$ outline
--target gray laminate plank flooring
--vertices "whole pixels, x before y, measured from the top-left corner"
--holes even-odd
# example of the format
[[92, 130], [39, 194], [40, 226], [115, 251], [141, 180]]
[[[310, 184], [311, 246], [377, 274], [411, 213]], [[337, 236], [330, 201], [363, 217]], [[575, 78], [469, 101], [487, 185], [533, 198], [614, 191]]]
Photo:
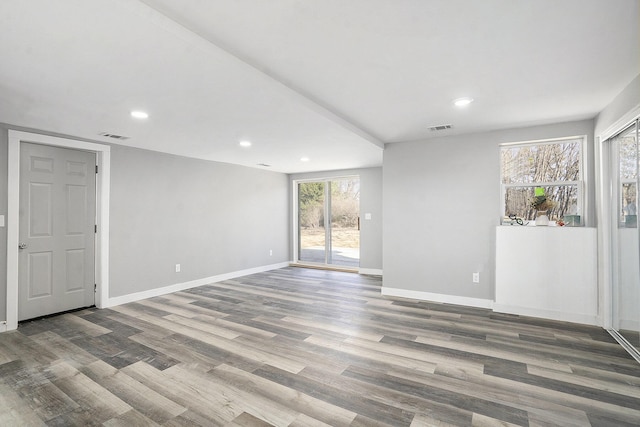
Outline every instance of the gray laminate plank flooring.
[[291, 267], [247, 276], [103, 310], [89, 309], [22, 323], [16, 331], [0, 334], [0, 426], [89, 426], [479, 426], [640, 426], [640, 366], [600, 328], [496, 313], [489, 310], [380, 296], [380, 277]]

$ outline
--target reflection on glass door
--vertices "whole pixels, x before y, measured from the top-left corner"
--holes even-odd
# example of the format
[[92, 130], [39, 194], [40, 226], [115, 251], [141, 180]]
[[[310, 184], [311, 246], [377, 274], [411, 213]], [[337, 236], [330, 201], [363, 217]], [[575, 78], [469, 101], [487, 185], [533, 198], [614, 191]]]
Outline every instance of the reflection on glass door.
[[325, 182], [304, 182], [298, 184], [298, 223], [299, 249], [298, 253], [299, 261], [314, 263], [326, 263], [325, 252], [326, 254], [325, 245], [326, 236], [325, 227]]
[[360, 220], [359, 215], [359, 197], [360, 191], [358, 178], [347, 179], [335, 180], [329, 182], [331, 196], [329, 209], [330, 215], [330, 232], [328, 257], [327, 264], [353, 267], [359, 267], [359, 225]]
[[612, 191], [614, 199], [612, 205], [615, 210], [613, 229], [613, 300], [613, 328], [632, 346], [640, 352], [640, 235], [638, 231], [637, 207], [638, 193], [638, 137], [637, 122], [611, 140], [611, 147], [613, 162], [613, 174]]
[[359, 207], [360, 183], [357, 177], [298, 183], [298, 260], [304, 263], [319, 264], [355, 268], [359, 267], [359, 230], [360, 226]]

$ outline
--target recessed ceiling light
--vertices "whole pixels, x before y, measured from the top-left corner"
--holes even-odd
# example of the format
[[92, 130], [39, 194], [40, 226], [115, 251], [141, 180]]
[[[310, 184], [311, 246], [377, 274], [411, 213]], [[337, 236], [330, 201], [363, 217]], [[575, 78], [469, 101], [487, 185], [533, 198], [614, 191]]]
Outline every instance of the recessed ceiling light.
[[469, 97], [464, 97], [456, 99], [453, 102], [455, 106], [460, 107], [464, 107], [468, 105], [473, 102], [473, 98]]
[[239, 144], [242, 147], [249, 147], [253, 144], [249, 141], [243, 140], [244, 141], [240, 141]]
[[149, 117], [148, 113], [147, 113], [143, 111], [135, 110], [136, 111], [131, 111], [131, 116], [138, 119], [146, 119]]
[[308, 157], [302, 157], [300, 160], [300, 161], [305, 162], [311, 161], [310, 160], [310, 158]]

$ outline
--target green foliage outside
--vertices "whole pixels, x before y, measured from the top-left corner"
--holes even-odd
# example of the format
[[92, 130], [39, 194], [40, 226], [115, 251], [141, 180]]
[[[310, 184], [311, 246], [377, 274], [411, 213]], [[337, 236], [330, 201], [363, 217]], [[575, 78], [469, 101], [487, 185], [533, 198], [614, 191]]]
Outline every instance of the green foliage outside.
[[347, 228], [357, 226], [359, 214], [359, 180], [355, 179], [348, 179], [328, 182], [316, 182], [300, 183], [298, 188], [299, 218], [299, 223], [302, 228], [316, 228], [325, 226], [324, 208], [325, 190], [325, 185], [330, 185], [331, 193], [331, 199], [332, 227]]

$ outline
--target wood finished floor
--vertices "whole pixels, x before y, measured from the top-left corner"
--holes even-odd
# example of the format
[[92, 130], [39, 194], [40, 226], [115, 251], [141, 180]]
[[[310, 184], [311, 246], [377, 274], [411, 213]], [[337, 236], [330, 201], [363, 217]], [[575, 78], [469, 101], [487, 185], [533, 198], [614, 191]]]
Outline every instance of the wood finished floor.
[[0, 334], [0, 426], [26, 425], [183, 426], [466, 426], [640, 426], [640, 366], [600, 328], [498, 314], [485, 310], [380, 296], [381, 278], [345, 273], [287, 267], [103, 310], [90, 309], [21, 324], [17, 331]]

